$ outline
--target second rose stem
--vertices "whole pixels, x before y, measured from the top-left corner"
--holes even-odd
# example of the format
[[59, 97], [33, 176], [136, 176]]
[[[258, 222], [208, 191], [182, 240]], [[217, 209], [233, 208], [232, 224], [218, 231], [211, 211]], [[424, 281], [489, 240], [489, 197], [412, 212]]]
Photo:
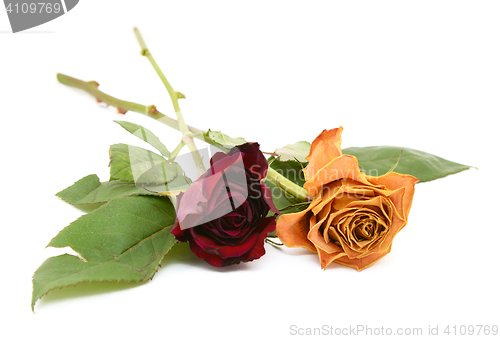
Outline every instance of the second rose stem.
[[[178, 125], [183, 136], [181, 142], [174, 151], [174, 157], [186, 143], [189, 147], [198, 169], [205, 171], [201, 158], [194, 142], [192, 133], [189, 130], [184, 120], [178, 103], [178, 99], [186, 97], [181, 93], [174, 90], [149, 51], [138, 29], [134, 27], [134, 32], [141, 47], [141, 54], [147, 57], [159, 76], [166, 88], [171, 98], [177, 117]], [[297, 185], [283, 176], [269, 166], [267, 179], [272, 181], [279, 187], [288, 193], [304, 201], [308, 201], [308, 196], [307, 192], [304, 188]]]
[[[220, 145], [207, 137], [206, 132], [187, 125], [184, 120], [178, 103], [178, 99], [186, 97], [181, 93], [174, 90], [159, 67], [146, 46], [144, 41], [138, 29], [134, 27], [134, 32], [138, 40], [141, 47], [141, 54], [147, 57], [159, 76], [166, 88], [170, 96], [177, 116], [177, 120], [171, 118], [159, 112], [154, 105], [146, 106], [131, 102], [118, 99], [100, 91], [98, 88], [99, 84], [94, 81], [87, 82], [61, 74], [57, 74], [57, 79], [62, 83], [69, 86], [81, 89], [94, 96], [100, 102], [116, 107], [121, 114], [127, 111], [134, 111], [145, 115], [163, 123], [170, 127], [181, 131], [182, 135], [181, 141], [171, 154], [174, 159], [184, 145], [188, 146], [198, 169], [200, 174], [205, 171], [201, 157], [192, 138], [195, 137], [208, 143], [216, 146], [227, 152], [230, 149]], [[303, 201], [309, 201], [309, 195], [305, 189], [291, 181], [269, 166], [268, 170], [267, 179], [289, 194]]]
[[[170, 127], [179, 131], [181, 130], [178, 121], [159, 112], [154, 105], [147, 106], [127, 101], [121, 100], [104, 93], [98, 89], [98, 84], [94, 81], [84, 81], [62, 74], [57, 74], [57, 78], [59, 82], [68, 86], [78, 88], [88, 93], [93, 96], [99, 101], [115, 107], [122, 111], [133, 111], [142, 114], [160, 122]], [[309, 200], [307, 192], [303, 187], [297, 185], [269, 166], [267, 178], [283, 190], [295, 197], [304, 201]], [[226, 152], [230, 149], [223, 147], [206, 136], [206, 132], [191, 126], [187, 126], [194, 137], [220, 148]], [[181, 149], [180, 144], [171, 154], [177, 153]]]
[[180, 92], [174, 90], [168, 81], [166, 77], [156, 62], [146, 45], [138, 29], [134, 27], [134, 32], [141, 47], [141, 55], [146, 56], [150, 62], [165, 86], [171, 98], [177, 118], [178, 125], [182, 134], [182, 139], [179, 145], [179, 151], [184, 144], [188, 146], [194, 159], [195, 164], [201, 175], [205, 170], [202, 159], [194, 142], [193, 135], [189, 130], [184, 120], [177, 100], [186, 97]]

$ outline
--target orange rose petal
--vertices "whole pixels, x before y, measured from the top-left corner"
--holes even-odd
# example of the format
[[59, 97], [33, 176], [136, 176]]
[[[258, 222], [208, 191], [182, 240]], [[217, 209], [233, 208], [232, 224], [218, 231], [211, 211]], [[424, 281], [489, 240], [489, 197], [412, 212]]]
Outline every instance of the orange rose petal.
[[317, 250], [321, 266], [322, 269], [326, 269], [327, 266], [332, 262], [338, 260], [346, 255], [346, 254], [341, 251], [330, 253], [329, 253], [325, 251], [320, 248], [317, 249], [319, 250]]
[[346, 256], [338, 257], [340, 258], [335, 259], [335, 262], [349, 267], [354, 268], [360, 271], [367, 268], [375, 263], [391, 251], [389, 246], [389, 250], [385, 252], [375, 253], [362, 258], [351, 259]]
[[342, 155], [341, 146], [341, 135], [344, 128], [341, 127], [329, 130], [323, 130], [321, 134], [312, 142], [309, 154], [306, 158], [309, 162], [308, 166], [305, 173], [307, 178], [312, 177], [316, 172], [327, 164], [332, 160]]
[[[327, 205], [328, 214], [332, 207], [332, 203], [334, 202], [337, 195], [342, 194], [341, 190], [337, 189], [337, 186], [340, 186], [339, 182], [328, 185], [328, 189], [323, 190], [322, 194], [317, 196], [313, 201], [318, 203], [313, 207], [312, 206], [311, 210], [315, 215], [319, 215], [323, 211]], [[319, 218], [323, 218], [322, 214]]]
[[[327, 201], [325, 204], [323, 200], [322, 202], [312, 209], [311, 210], [317, 217], [319, 219], [319, 223], [323, 223], [329, 215], [332, 207], [331, 205], [332, 205], [331, 201]], [[323, 207], [321, 209], [317, 209], [319, 205]]]
[[329, 254], [333, 253], [342, 252], [343, 252], [342, 248], [338, 246], [331, 242], [326, 242], [325, 243], [324, 238], [319, 229], [319, 227], [312, 228], [308, 235], [308, 239], [315, 245], [317, 249], [320, 249]]
[[[353, 248], [355, 244], [353, 243], [353, 239], [349, 238], [348, 237], [347, 241], [341, 241], [341, 244], [344, 251], [349, 258], [358, 258], [365, 255], [365, 251], [358, 251], [354, 249]], [[350, 231], [347, 227], [347, 224], [350, 224], [353, 217], [351, 214], [343, 224], [342, 227], [346, 229], [343, 230], [346, 234], [351, 232]]]
[[[350, 230], [346, 228], [355, 213], [364, 210], [368, 206], [376, 206], [382, 210], [383, 210], [382, 204], [383, 198], [379, 196], [368, 200], [359, 200], [351, 201], [348, 203], [340, 204], [338, 207], [342, 207], [337, 212], [330, 214], [328, 225], [331, 225], [334, 219], [338, 219], [335, 223], [341, 228], [338, 231], [336, 227], [329, 227], [330, 236], [339, 239], [342, 248], [349, 258], [358, 258], [367, 254], [353, 249], [353, 245], [350, 240], [346, 239], [338, 233], [340, 231], [346, 233], [350, 233]], [[380, 251], [386, 251], [390, 245], [391, 242], [397, 232], [393, 232], [389, 231], [388, 235], [384, 235], [385, 239], [391, 238], [389, 242], [383, 241], [387, 245], [380, 244]], [[314, 243], [311, 237], [309, 239]], [[333, 207], [337, 208], [335, 204]], [[391, 227], [388, 228], [392, 231]], [[341, 219], [337, 218], [341, 216]]]
[[277, 230], [276, 234], [286, 247], [300, 247], [308, 249], [316, 253], [316, 247], [307, 239], [307, 235], [310, 229], [309, 218], [306, 217], [310, 209], [307, 209], [301, 212], [281, 215], [280, 215], [277, 222]]
[[[351, 249], [349, 243], [348, 245], [349, 240], [345, 239], [345, 237], [339, 233], [339, 230], [334, 226], [333, 226], [328, 229], [330, 237], [336, 239], [340, 242], [341, 247], [344, 254], [354, 258], [360, 256], [362, 253], [355, 251]], [[335, 212], [335, 216], [340, 214], [345, 215], [344, 219], [348, 219], [353, 217], [350, 215], [350, 212], [354, 212], [356, 210], [351, 208], [349, 212], [349, 210], [343, 210], [336, 213]], [[345, 221], [342, 221], [340, 227], [342, 227], [347, 221], [343, 220]]]
[[397, 234], [406, 224], [406, 222], [404, 222], [398, 219], [398, 220], [393, 221], [392, 225], [387, 225], [389, 226], [389, 230], [379, 248], [379, 252], [384, 252], [388, 251], [391, 246], [394, 239]]
[[[321, 232], [320, 228], [328, 217], [329, 217], [330, 207], [328, 206], [319, 214], [320, 220], [313, 225], [312, 224], [310, 230], [308, 233], [307, 237], [314, 245], [317, 249], [321, 249], [329, 254], [338, 252], [342, 252], [342, 249], [338, 246], [329, 241], [325, 241], [325, 239]], [[313, 219], [311, 217], [311, 225]]]
[[369, 180], [375, 184], [382, 184], [389, 190], [394, 190], [381, 192], [382, 193], [389, 198], [394, 205], [394, 210], [395, 214], [393, 217], [393, 223], [381, 249], [384, 250], [390, 246], [395, 236], [401, 229], [405, 227], [408, 221], [408, 217], [412, 202], [414, 193], [414, 187], [418, 180], [418, 179], [412, 176], [392, 172], [380, 177], [369, 177]]
[[[388, 226], [389, 230], [379, 248], [381, 252], [386, 252], [391, 245], [394, 238], [399, 231], [406, 225], [406, 221], [399, 217], [400, 213], [396, 210], [395, 206], [391, 206], [392, 214], [392, 218], [388, 218], [389, 220]], [[364, 206], [370, 205], [377, 206], [382, 210], [384, 210], [382, 205], [383, 197], [381, 196], [376, 197], [376, 198], [365, 201], [358, 201], [347, 206], [350, 208], [355, 208], [359, 209]], [[392, 204], [390, 197], [394, 195], [397, 197], [402, 196], [402, 193], [405, 193], [403, 188], [393, 192], [379, 192], [385, 194], [389, 193], [389, 195], [386, 199], [387, 202]], [[348, 256], [352, 258], [352, 255]]]
[[309, 222], [309, 226], [307, 235], [308, 233], [309, 235], [309, 233], [311, 229], [317, 222], [317, 215], [313, 214], [309, 214], [310, 217]]
[[406, 174], [401, 174], [396, 172], [392, 172], [378, 177], [374, 177], [368, 176], [369, 181], [375, 184], [382, 185], [386, 186], [389, 190], [395, 190], [402, 187], [414, 187], [415, 184], [418, 183], [419, 179], [410, 175]]
[[390, 190], [396, 190], [402, 187], [405, 187], [404, 197], [402, 201], [404, 218], [407, 220], [411, 207], [415, 189], [415, 184], [420, 180], [410, 175], [403, 174], [392, 172], [379, 177], [368, 177], [369, 181], [375, 184], [380, 184], [386, 186]]
[[333, 212], [329, 217], [326, 224], [331, 226], [327, 227], [325, 227], [323, 232], [323, 236], [325, 240], [325, 242], [332, 241], [336, 241], [340, 242], [341, 241], [336, 232], [335, 233], [331, 232], [330, 231], [332, 224], [333, 221], [336, 215]]
[[403, 187], [396, 190], [387, 192], [387, 198], [391, 201], [394, 206], [395, 210], [395, 214], [394, 216], [404, 221], [408, 221], [407, 220], [408, 215], [404, 213], [404, 201], [406, 193], [406, 189], [407, 188]]
[[383, 200], [384, 198], [381, 196], [377, 196], [367, 200], [359, 200], [353, 201], [348, 204], [343, 206], [343, 208], [362, 208], [368, 206], [375, 206], [379, 208], [382, 212], [382, 216], [390, 220], [392, 220], [390, 215], [387, 215], [385, 209], [384, 211]]
[[354, 202], [359, 201], [359, 200], [356, 196], [351, 194], [347, 194], [347, 190], [349, 190], [345, 187], [344, 187], [338, 191], [340, 191], [340, 197], [334, 200], [333, 204], [333, 208], [338, 211], [342, 210], [351, 203]]
[[[348, 155], [342, 155], [332, 160], [324, 166], [320, 168], [313, 166], [314, 170], [308, 170], [311, 163], [305, 168], [307, 181], [303, 187], [308, 191], [308, 194], [314, 197], [321, 191], [321, 187], [336, 180], [345, 179], [345, 178], [354, 180], [361, 184], [369, 186], [374, 186], [366, 178], [365, 174], [361, 173], [359, 169], [359, 165], [356, 157]], [[312, 177], [307, 176], [312, 174]]]
[[[306, 158], [310, 162], [304, 170], [306, 177], [305, 188], [310, 196], [315, 198], [307, 210], [299, 213], [283, 215], [278, 219], [277, 234], [287, 247], [303, 247], [318, 253], [321, 266], [324, 269], [333, 261], [360, 271], [372, 265], [390, 252], [393, 238], [407, 223], [414, 193], [414, 186], [419, 180], [412, 176], [392, 172], [379, 177], [368, 176], [361, 172], [356, 157], [348, 155], [343, 155], [340, 147], [342, 127], [331, 130], [324, 130], [312, 143], [310, 153]], [[364, 213], [378, 224], [385, 224], [389, 230], [383, 233], [371, 245], [351, 238], [353, 218], [357, 212]]]

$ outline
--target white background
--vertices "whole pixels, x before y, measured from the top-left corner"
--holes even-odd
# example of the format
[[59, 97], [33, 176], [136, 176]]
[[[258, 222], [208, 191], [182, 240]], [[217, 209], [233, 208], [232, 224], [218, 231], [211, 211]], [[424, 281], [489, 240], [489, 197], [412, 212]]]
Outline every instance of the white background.
[[[107, 1], [85, 0], [58, 20], [12, 35], [6, 13], [0, 9], [0, 39], [1, 181], [1, 332], [14, 331], [16, 337], [90, 338], [129, 337], [246, 337], [291, 338], [290, 326], [343, 328], [363, 324], [375, 328], [422, 327], [426, 335], [429, 325], [443, 331], [446, 325], [500, 325], [499, 308], [498, 127], [500, 76], [500, 1]], [[392, 252], [371, 268], [361, 272], [335, 264], [322, 271], [316, 255], [300, 249], [278, 249], [266, 245], [267, 255], [254, 262], [222, 269], [211, 268], [180, 245], [168, 255], [153, 281], [139, 285], [81, 285], [51, 292], [37, 303], [34, 315], [30, 308], [32, 274], [46, 258], [63, 252], [44, 247], [57, 232], [84, 213], [53, 195], [87, 174], [96, 173], [102, 181], [108, 180], [108, 147], [115, 142], [146, 146], [111, 120], [124, 119], [150, 128], [172, 150], [180, 139], [180, 133], [137, 114], [118, 115], [114, 109], [100, 106], [88, 94], [57, 83], [56, 72], [101, 83], [100, 89], [112, 95], [146, 105], [155, 104], [161, 112], [174, 116], [166, 90], [146, 59], [141, 56], [131, 28], [139, 26], [150, 49], [175, 89], [187, 95], [180, 105], [188, 124], [259, 142], [264, 152], [301, 140], [312, 141], [323, 129], [344, 126], [343, 146], [395, 145], [419, 149], [478, 168], [417, 186], [408, 226], [395, 238]]]

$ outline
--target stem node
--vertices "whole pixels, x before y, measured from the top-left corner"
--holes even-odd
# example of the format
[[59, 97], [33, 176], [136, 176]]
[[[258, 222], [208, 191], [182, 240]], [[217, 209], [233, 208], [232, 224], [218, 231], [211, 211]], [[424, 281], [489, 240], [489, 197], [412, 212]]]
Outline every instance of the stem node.
[[150, 52], [149, 52], [145, 43], [138, 29], [134, 27], [134, 32], [141, 48], [141, 54], [147, 57], [153, 67], [165, 86], [171, 98], [172, 102], [177, 118], [177, 122], [180, 130], [183, 135], [183, 139], [190, 150], [196, 165], [201, 175], [205, 170], [202, 159], [194, 142], [192, 136], [187, 136], [189, 129], [184, 120], [178, 102], [178, 98], [186, 98], [183, 94], [174, 90], [163, 73]]
[[154, 113], [159, 113], [159, 111], [157, 110], [155, 105], [150, 105], [146, 107], [146, 111], [147, 115], [150, 115]]

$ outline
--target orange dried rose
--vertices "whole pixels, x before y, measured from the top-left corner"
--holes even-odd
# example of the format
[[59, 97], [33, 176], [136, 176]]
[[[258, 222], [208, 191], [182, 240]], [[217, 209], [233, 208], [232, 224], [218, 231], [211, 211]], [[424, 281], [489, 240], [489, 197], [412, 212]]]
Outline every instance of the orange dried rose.
[[310, 196], [314, 198], [307, 209], [298, 213], [280, 215], [277, 225], [277, 235], [287, 247], [302, 247], [318, 253], [322, 269], [334, 261], [340, 264], [355, 268], [360, 271], [370, 266], [390, 252], [393, 238], [407, 223], [414, 193], [414, 186], [419, 180], [412, 176], [393, 172], [377, 177], [366, 175], [360, 171], [356, 156], [343, 155], [340, 147], [342, 127], [330, 130], [324, 130], [313, 142], [307, 159], [310, 163], [304, 170], [306, 179], [305, 188]]

